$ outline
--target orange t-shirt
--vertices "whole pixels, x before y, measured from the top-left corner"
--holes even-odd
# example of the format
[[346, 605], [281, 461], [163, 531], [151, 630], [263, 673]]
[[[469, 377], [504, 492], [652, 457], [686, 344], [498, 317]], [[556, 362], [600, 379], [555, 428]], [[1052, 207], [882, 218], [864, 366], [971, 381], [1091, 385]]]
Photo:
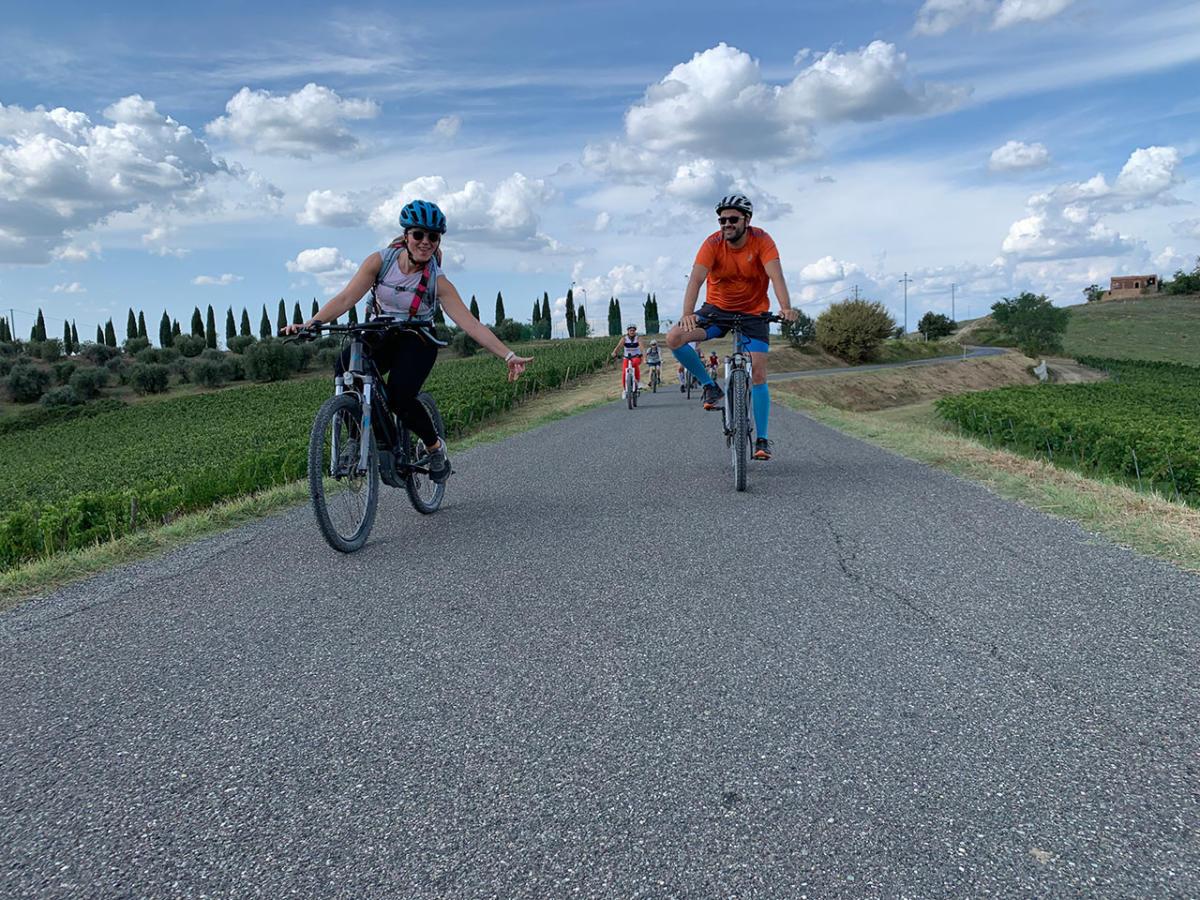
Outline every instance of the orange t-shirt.
[[770, 307], [767, 291], [769, 281], [764, 264], [781, 257], [771, 237], [761, 229], [750, 226], [744, 247], [735, 250], [726, 243], [719, 231], [709, 236], [703, 243], [696, 256], [695, 263], [708, 269], [706, 301], [723, 310], [732, 312], [755, 313], [767, 312]]

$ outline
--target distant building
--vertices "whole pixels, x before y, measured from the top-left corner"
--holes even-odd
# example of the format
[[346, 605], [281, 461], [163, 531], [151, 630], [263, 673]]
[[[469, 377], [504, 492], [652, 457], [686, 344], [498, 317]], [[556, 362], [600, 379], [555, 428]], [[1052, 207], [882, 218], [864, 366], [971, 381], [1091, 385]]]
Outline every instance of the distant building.
[[1117, 276], [1111, 277], [1110, 290], [1103, 299], [1117, 299], [1141, 296], [1160, 292], [1161, 284], [1157, 273], [1148, 275], [1137, 275]]

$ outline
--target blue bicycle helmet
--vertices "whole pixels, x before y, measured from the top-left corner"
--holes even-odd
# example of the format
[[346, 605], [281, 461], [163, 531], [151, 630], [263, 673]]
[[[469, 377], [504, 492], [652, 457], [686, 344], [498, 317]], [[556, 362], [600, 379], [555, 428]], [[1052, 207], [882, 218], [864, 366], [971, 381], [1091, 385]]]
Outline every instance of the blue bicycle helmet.
[[414, 200], [405, 205], [402, 209], [399, 216], [399, 223], [403, 229], [416, 228], [422, 228], [440, 233], [445, 233], [447, 229], [445, 216], [436, 204], [425, 200]]

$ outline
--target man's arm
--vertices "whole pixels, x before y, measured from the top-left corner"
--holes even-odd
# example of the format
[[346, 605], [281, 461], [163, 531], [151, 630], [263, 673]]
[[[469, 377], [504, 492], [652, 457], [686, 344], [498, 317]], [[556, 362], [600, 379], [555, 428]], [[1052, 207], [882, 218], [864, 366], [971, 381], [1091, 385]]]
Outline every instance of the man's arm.
[[794, 321], [797, 314], [791, 307], [790, 295], [782, 269], [781, 262], [778, 258], [765, 263], [764, 268], [768, 276], [780, 307], [781, 314], [790, 321]]
[[699, 295], [700, 288], [704, 283], [707, 277], [708, 269], [700, 264], [694, 264], [685, 291], [680, 325], [683, 330], [690, 330], [696, 327], [694, 314]]

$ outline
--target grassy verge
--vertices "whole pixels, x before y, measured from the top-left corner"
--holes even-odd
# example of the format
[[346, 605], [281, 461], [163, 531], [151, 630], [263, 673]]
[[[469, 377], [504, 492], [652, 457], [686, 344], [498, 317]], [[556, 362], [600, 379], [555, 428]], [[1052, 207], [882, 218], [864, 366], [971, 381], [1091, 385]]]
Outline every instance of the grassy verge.
[[956, 436], [943, 427], [928, 403], [873, 413], [857, 413], [835, 409], [785, 392], [777, 392], [782, 402], [828, 425], [889, 450], [984, 485], [1001, 496], [1079, 523], [1082, 527], [1135, 550], [1168, 561], [1192, 571], [1200, 572], [1200, 510], [1172, 502], [1161, 495], [1142, 493], [1110, 480], [1096, 479], [1006, 451], [991, 449], [973, 440]]
[[[0, 573], [0, 612], [16, 606], [21, 600], [105, 571], [117, 565], [147, 558], [193, 541], [308, 501], [307, 482], [296, 481], [223, 503], [179, 518], [167, 525], [139, 531], [105, 543], [48, 557]], [[518, 433], [579, 413], [616, 398], [619, 393], [610, 369], [580, 378], [559, 390], [538, 395], [515, 408], [495, 416], [486, 425], [448, 444], [452, 453], [506, 438]]]

